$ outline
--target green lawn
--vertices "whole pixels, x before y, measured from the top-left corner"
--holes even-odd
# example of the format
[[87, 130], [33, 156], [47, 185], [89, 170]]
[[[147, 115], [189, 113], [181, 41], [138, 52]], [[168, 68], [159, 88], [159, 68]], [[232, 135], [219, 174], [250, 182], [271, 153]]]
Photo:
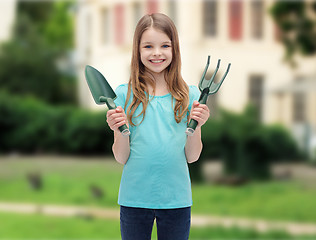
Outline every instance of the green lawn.
[[[77, 217], [66, 218], [38, 215], [30, 215], [14, 214], [0, 213], [0, 239], [84, 239], [120, 239], [120, 230], [119, 221], [96, 219], [89, 219]], [[191, 228], [190, 240], [199, 239], [315, 239], [316, 236], [312, 236], [306, 237], [302, 236], [298, 237], [294, 237], [282, 232], [275, 232], [261, 233], [251, 230], [243, 230], [236, 228], [226, 229], [222, 227], [205, 227], [201, 228]], [[156, 228], [153, 229], [153, 239], [157, 239]]]
[[194, 202], [192, 211], [196, 213], [207, 213], [215, 215], [228, 216], [233, 216], [268, 219], [279, 220], [285, 220], [303, 222], [312, 222], [316, 223], [316, 189], [313, 187], [304, 185], [303, 183], [293, 182], [272, 182], [253, 183], [240, 187], [211, 186], [203, 185], [197, 185], [193, 186], [193, 200]]
[[[99, 161], [103, 158], [93, 159], [86, 158], [78, 160], [78, 158], [43, 158], [28, 157], [15, 159], [11, 158], [0, 157], [0, 201], [19, 202], [25, 202], [59, 204], [110, 207], [118, 209], [117, 198], [122, 168], [123, 167], [112, 159], [105, 161]], [[194, 204], [192, 209], [193, 213], [227, 216], [234, 216], [306, 222], [311, 222], [316, 223], [316, 188], [312, 185], [306, 185], [296, 182], [272, 182], [253, 183], [240, 187], [229, 187], [209, 185], [205, 184], [199, 185], [193, 185], [193, 196]], [[43, 188], [40, 192], [31, 189], [26, 178], [27, 173], [34, 172], [42, 173], [43, 181]], [[91, 194], [89, 187], [92, 183], [102, 188], [105, 194], [104, 199], [95, 199]]]
[[[84, 205], [94, 205], [112, 207], [118, 207], [117, 200], [119, 186], [122, 166], [114, 161], [101, 161], [103, 158], [93, 159], [95, 158], [81, 160], [69, 158], [57, 158], [33, 159], [31, 157], [21, 160], [10, 160], [4, 161], [0, 159], [0, 189], [1, 193], [0, 197], [0, 201], [25, 202]], [[27, 174], [35, 172], [40, 173], [43, 179], [43, 187], [41, 191], [36, 191], [31, 188], [27, 179]], [[96, 185], [102, 189], [104, 193], [103, 199], [96, 199], [91, 195], [90, 185]]]

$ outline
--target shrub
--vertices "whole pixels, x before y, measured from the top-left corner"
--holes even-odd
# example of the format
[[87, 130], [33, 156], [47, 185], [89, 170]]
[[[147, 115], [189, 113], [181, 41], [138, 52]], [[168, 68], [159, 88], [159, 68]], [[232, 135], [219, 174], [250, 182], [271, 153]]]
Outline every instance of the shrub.
[[298, 158], [300, 154], [296, 144], [292, 137], [286, 129], [280, 126], [275, 125], [271, 126], [263, 126], [257, 119], [257, 115], [255, 109], [249, 106], [240, 114], [230, 112], [222, 110], [218, 119], [210, 119], [203, 127], [202, 139], [204, 147], [199, 161], [190, 166], [191, 178], [195, 181], [201, 181], [201, 166], [206, 159], [217, 159], [219, 158], [223, 160], [224, 168], [226, 174], [251, 179], [268, 179], [270, 176], [270, 162], [285, 159], [293, 159]]
[[106, 154], [110, 153], [113, 140], [112, 132], [105, 122], [105, 112], [93, 112], [68, 106], [53, 107], [34, 98], [28, 97], [24, 98], [15, 96], [11, 96], [3, 90], [0, 94], [0, 128], [1, 132], [0, 143], [0, 152], [10, 152], [15, 151], [23, 153], [32, 153], [36, 152], [57, 153], [80, 154]]

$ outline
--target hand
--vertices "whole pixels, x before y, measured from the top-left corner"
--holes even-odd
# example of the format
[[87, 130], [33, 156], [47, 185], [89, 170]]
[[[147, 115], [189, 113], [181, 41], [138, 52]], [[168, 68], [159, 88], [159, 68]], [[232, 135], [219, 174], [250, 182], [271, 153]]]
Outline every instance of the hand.
[[119, 131], [119, 127], [125, 124], [129, 127], [127, 117], [122, 107], [120, 106], [115, 109], [108, 110], [107, 115], [107, 120], [106, 120], [111, 130], [115, 131]]
[[196, 120], [198, 123], [197, 128], [198, 128], [205, 124], [205, 123], [208, 119], [210, 115], [209, 109], [206, 104], [201, 104], [197, 101], [194, 101], [192, 107], [190, 114], [190, 118]]

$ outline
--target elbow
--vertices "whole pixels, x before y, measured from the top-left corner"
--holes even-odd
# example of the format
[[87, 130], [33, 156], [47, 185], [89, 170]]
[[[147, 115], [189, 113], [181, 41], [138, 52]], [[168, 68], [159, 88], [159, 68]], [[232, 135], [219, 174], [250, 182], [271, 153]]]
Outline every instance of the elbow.
[[127, 161], [126, 159], [126, 161], [115, 158], [118, 163], [122, 165], [125, 165]]
[[198, 161], [199, 158], [191, 158], [193, 159], [189, 159], [186, 161], [190, 164], [195, 162]]
[[198, 151], [192, 154], [187, 154], [190, 156], [187, 156], [187, 162], [190, 163], [188, 164], [193, 163], [199, 160], [200, 156], [203, 147], [202, 142]]
[[114, 154], [114, 157], [116, 161], [122, 165], [125, 165], [128, 159], [128, 157], [118, 156]]
[[120, 154], [115, 151], [114, 147], [112, 147], [112, 151], [115, 159], [119, 164], [124, 165], [125, 165], [129, 157], [129, 153], [126, 157], [124, 154], [120, 153]]
[[187, 162], [190, 164], [195, 162], [199, 160], [200, 156], [200, 152], [199, 154], [197, 154], [193, 156], [191, 156], [187, 158]]

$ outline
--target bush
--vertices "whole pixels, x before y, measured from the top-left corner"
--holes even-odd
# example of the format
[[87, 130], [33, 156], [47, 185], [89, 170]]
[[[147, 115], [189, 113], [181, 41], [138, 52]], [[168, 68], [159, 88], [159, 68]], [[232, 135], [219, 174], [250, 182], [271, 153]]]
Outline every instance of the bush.
[[268, 179], [270, 176], [270, 162], [286, 159], [291, 160], [299, 158], [300, 154], [295, 142], [289, 133], [285, 128], [276, 125], [270, 126], [263, 126], [257, 119], [257, 115], [255, 109], [249, 105], [241, 115], [222, 110], [218, 119], [211, 119], [203, 126], [202, 139], [204, 147], [199, 161], [190, 167], [192, 181], [201, 181], [201, 166], [206, 159], [222, 159], [224, 164], [224, 169], [226, 174], [249, 179]]
[[0, 128], [1, 132], [0, 143], [0, 152], [6, 153], [14, 151], [24, 153], [44, 152], [49, 153], [86, 154], [110, 154], [113, 139], [113, 134], [105, 122], [105, 112], [92, 112], [68, 106], [53, 107], [40, 101], [30, 97], [23, 98], [10, 95], [2, 90], [0, 93]]

